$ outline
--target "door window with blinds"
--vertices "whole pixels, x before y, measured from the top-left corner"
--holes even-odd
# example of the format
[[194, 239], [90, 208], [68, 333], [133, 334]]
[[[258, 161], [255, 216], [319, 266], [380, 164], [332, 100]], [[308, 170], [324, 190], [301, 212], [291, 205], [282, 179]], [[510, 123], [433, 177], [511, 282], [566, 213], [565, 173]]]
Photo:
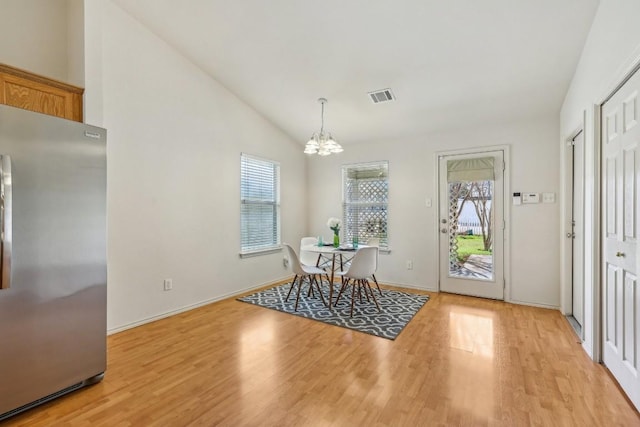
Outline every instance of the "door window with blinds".
[[387, 161], [371, 163], [348, 165], [344, 165], [342, 170], [343, 182], [343, 237], [346, 242], [351, 242], [355, 236], [358, 241], [365, 244], [372, 238], [379, 239], [380, 247], [388, 248], [388, 186], [389, 178]]
[[241, 255], [253, 254], [280, 248], [280, 200], [279, 191], [280, 169], [279, 163], [273, 161], [252, 156], [242, 153], [241, 161]]

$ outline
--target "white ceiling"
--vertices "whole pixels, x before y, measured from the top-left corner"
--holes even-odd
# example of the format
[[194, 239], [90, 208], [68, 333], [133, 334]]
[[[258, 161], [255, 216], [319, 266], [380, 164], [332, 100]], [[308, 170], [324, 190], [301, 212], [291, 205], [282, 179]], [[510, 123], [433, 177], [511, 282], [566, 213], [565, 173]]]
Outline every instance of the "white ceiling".
[[[325, 126], [342, 145], [377, 140], [390, 140], [453, 128], [558, 114], [599, 2], [595, 0], [267, 0], [113, 0], [121, 7], [276, 125], [302, 144], [320, 127], [320, 107], [316, 98], [326, 97]], [[397, 98], [395, 102], [373, 105], [366, 92], [390, 87]]]

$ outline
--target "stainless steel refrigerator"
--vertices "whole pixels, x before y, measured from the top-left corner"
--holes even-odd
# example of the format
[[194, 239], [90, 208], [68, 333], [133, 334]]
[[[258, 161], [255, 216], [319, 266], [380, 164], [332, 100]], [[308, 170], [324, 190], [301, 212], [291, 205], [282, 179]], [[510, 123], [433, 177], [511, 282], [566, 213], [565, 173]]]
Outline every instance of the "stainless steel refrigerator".
[[58, 396], [100, 380], [106, 367], [106, 131], [100, 128], [7, 106], [0, 105], [0, 277], [0, 420]]

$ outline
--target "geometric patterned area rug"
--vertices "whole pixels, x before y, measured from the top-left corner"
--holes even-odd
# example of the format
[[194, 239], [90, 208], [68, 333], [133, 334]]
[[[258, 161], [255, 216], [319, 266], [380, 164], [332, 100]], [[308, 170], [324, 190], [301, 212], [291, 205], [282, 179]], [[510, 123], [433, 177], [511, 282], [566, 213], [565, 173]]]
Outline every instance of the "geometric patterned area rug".
[[[368, 302], [363, 298], [362, 304], [357, 299], [354, 305], [353, 317], [349, 316], [351, 307], [350, 288], [348, 295], [343, 295], [337, 306], [329, 309], [323, 304], [315, 289], [316, 296], [308, 296], [308, 284], [304, 285], [300, 294], [300, 300], [298, 306], [298, 311], [294, 311], [297, 288], [293, 291], [288, 301], [284, 301], [292, 284], [288, 283], [236, 299], [240, 301], [319, 321], [388, 339], [394, 340], [419, 310], [428, 301], [429, 296], [384, 289], [381, 296], [375, 286], [372, 286], [381, 310], [379, 311], [373, 302]], [[328, 298], [328, 286], [324, 283], [321, 287], [326, 302]], [[339, 289], [339, 284], [335, 284], [334, 293], [334, 300]]]

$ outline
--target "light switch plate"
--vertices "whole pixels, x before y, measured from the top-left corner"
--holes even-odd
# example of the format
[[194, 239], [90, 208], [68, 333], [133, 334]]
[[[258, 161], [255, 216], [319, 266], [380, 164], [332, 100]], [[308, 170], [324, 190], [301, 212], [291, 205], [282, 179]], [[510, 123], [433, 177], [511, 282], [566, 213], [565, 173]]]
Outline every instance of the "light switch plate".
[[543, 203], [555, 203], [555, 193], [543, 193], [542, 195]]
[[533, 204], [540, 203], [540, 193], [523, 193], [522, 196], [522, 203], [525, 204]]

